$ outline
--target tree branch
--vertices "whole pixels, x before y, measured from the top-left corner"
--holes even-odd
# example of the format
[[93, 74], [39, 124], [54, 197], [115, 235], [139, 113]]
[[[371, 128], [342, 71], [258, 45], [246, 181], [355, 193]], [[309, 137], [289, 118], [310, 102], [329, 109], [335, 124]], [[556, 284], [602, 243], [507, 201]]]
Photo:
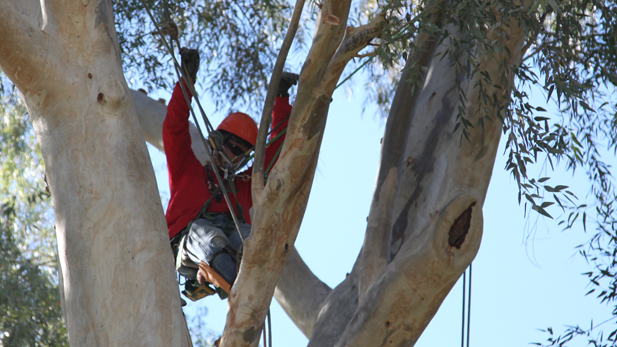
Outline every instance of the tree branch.
[[325, 20], [328, 14], [327, 8], [331, 8], [334, 12], [341, 23], [347, 23], [349, 1], [339, 1], [325, 0], [321, 10], [318, 17], [313, 42], [301, 71], [310, 71], [311, 73], [302, 74], [299, 82], [295, 107], [305, 107], [302, 102], [311, 102], [313, 96], [311, 95], [319, 83], [321, 83], [328, 65], [340, 44], [345, 32], [345, 25], [334, 25]]
[[291, 248], [289, 257], [281, 275], [275, 290], [274, 296], [285, 311], [306, 337], [310, 339], [319, 314], [324, 301], [333, 290], [316, 277], [304, 262], [294, 246], [290, 246]]
[[[329, 62], [339, 44], [344, 32], [340, 25], [328, 25], [319, 27], [302, 73], [295, 104], [292, 110], [284, 144], [277, 164], [273, 169], [263, 190], [258, 196], [252, 195], [255, 208], [253, 219], [253, 233], [244, 246], [244, 255], [240, 270], [229, 297], [229, 308], [224, 335], [221, 342], [223, 346], [252, 346], [257, 344], [260, 331], [277, 283], [289, 254], [289, 248], [294, 243], [303, 217], [311, 187], [330, 101], [330, 96], [326, 97], [317, 89]], [[349, 12], [350, 0], [332, 3], [333, 14], [345, 23]]]
[[[373, 285], [368, 288], [364, 299], [359, 304], [355, 315], [335, 346], [340, 347], [363, 346], [412, 346], [416, 342], [444, 299], [475, 255], [479, 247], [482, 231], [482, 212], [480, 208], [474, 207], [475, 197], [463, 194], [456, 196], [439, 210], [438, 215], [434, 221], [428, 221], [420, 233], [416, 234], [414, 238], [407, 241], [406, 252], [402, 252], [375, 280]], [[453, 229], [465, 232], [466, 238], [460, 248], [452, 247], [449, 237]], [[467, 224], [458, 222], [461, 216]]]
[[[146, 141], [164, 153], [162, 134], [163, 123], [166, 116], [167, 109], [164, 103], [152, 99], [144, 93], [139, 91], [131, 90], [131, 94], [139, 122], [141, 126], [144, 137]], [[189, 122], [189, 132], [191, 137], [192, 143], [191, 147], [196, 157], [202, 164], [206, 163], [208, 156], [197, 129], [193, 124]]]
[[253, 166], [253, 176], [252, 185], [253, 195], [258, 196], [263, 189], [264, 175], [264, 159], [266, 139], [270, 126], [276, 91], [279, 83], [288, 53], [297, 31], [305, 0], [297, 0], [293, 12], [289, 27], [278, 55], [270, 81], [263, 109], [255, 151], [255, 158]]
[[[427, 75], [421, 71], [428, 66], [437, 46], [437, 40], [426, 34], [421, 34], [416, 39], [416, 47], [424, 47], [415, 51], [408, 59], [401, 75], [389, 114], [382, 143], [380, 166], [377, 176], [377, 180], [368, 219], [368, 223], [361, 254], [358, 260], [360, 265], [359, 294], [362, 297], [373, 277], [378, 274], [389, 261], [391, 234], [394, 206], [402, 172], [407, 162], [402, 159], [409, 134], [412, 119], [408, 110], [413, 109], [420, 94], [420, 88], [415, 89], [416, 79], [423, 80]], [[411, 76], [412, 69], [417, 72], [417, 76]]]
[[44, 38], [42, 33], [34, 25], [40, 20], [40, 12], [36, 12], [36, 7], [32, 1], [22, 2], [16, 1], [12, 3], [6, 0], [0, 0], [0, 36], [2, 40], [0, 47], [0, 68], [19, 89], [22, 93], [35, 92], [37, 82], [40, 76], [49, 76], [44, 73], [53, 62], [45, 60], [45, 53], [50, 48], [49, 38]]
[[347, 27], [341, 43], [327, 68], [320, 86], [317, 90], [320, 90], [330, 98], [344, 69], [350, 60], [357, 56], [358, 52], [365, 48], [374, 38], [378, 37], [385, 22], [385, 17], [379, 15], [369, 23], [356, 28], [352, 26]]
[[[392, 262], [373, 277], [359, 303], [356, 313], [336, 346], [342, 347], [362, 345], [380, 346], [389, 345], [413, 345], [419, 337], [452, 287], [477, 253], [482, 233], [482, 207], [493, 166], [501, 132], [501, 123], [496, 119], [473, 131], [468, 142], [453, 135], [459, 105], [466, 108], [468, 119], [473, 122], [484, 116], [483, 112], [476, 112], [483, 104], [467, 101], [462, 103], [456, 86], [460, 85], [465, 94], [475, 101], [479, 93], [474, 79], [461, 78], [453, 60], [436, 58], [432, 60], [414, 108], [408, 110], [412, 125], [405, 151], [405, 165], [394, 210], [396, 219], [392, 229]], [[501, 81], [504, 53], [494, 53], [488, 56], [481, 56], [479, 63], [482, 71], [486, 71], [494, 81]], [[510, 23], [506, 45], [513, 52], [521, 52], [526, 32], [515, 23]], [[502, 112], [509, 101], [508, 86], [503, 85], [500, 89], [488, 89], [488, 93], [499, 90], [501, 106], [495, 109]], [[452, 42], [445, 40], [432, 56], [443, 55], [446, 49], [451, 48]], [[522, 63], [520, 53], [508, 62], [515, 65]], [[514, 76], [511, 71], [506, 74], [506, 83], [513, 83]], [[448, 30], [456, 35], [456, 29], [450, 26]]]

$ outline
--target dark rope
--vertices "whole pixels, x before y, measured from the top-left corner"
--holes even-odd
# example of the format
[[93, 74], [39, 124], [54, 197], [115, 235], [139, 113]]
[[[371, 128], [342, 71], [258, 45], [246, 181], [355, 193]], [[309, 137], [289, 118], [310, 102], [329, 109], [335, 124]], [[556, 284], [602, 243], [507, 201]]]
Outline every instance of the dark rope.
[[468, 300], [467, 315], [468, 313], [467, 320], [467, 347], [469, 347], [470, 335], [470, 322], [471, 302], [471, 294], [472, 274], [472, 265], [470, 262], [469, 269], [469, 279], [468, 296]]
[[[472, 267], [470, 263], [469, 268], [469, 281], [466, 281], [467, 268], [463, 274], [463, 287], [462, 310], [462, 319], [461, 342], [461, 347], [469, 347], [470, 341], [470, 328], [471, 296], [472, 274]], [[465, 316], [465, 310], [467, 313], [467, 319]]]
[[[185, 89], [184, 81], [188, 81], [190, 80], [179, 64], [175, 57], [172, 49], [168, 43], [150, 10], [145, 0], [141, 0], [149, 16], [156, 28], [165, 46], [172, 57], [181, 88], [183, 91], [187, 104], [188, 105], [201, 138], [206, 150], [207, 155], [209, 156], [210, 162], [214, 164], [214, 160], [208, 148], [210, 148], [197, 121], [195, 114]], [[225, 189], [222, 189], [222, 192], [231, 214], [234, 224], [243, 243], [245, 242], [244, 236], [242, 234], [237, 217], [231, 204], [231, 202]], [[207, 117], [197, 97], [194, 97], [202, 114], [202, 115], [208, 124]], [[215, 169], [214, 172], [217, 179], [220, 184], [224, 184], [220, 177], [218, 170]], [[192, 94], [196, 96], [194, 88], [188, 82], [187, 84]], [[182, 74], [182, 77], [178, 72], [179, 69]], [[215, 152], [218, 149], [214, 148]], [[207, 129], [209, 131], [208, 126]]]
[[[267, 317], [268, 331], [268, 335], [269, 347], [272, 347], [272, 337], [271, 320], [271, 316], [270, 309], [268, 309]], [[265, 343], [264, 342], [264, 347], [265, 347]]]
[[464, 343], [465, 323], [465, 307], [466, 287], [466, 269], [463, 275], [463, 284], [462, 305], [462, 314], [461, 341], [461, 347], [464, 347]]

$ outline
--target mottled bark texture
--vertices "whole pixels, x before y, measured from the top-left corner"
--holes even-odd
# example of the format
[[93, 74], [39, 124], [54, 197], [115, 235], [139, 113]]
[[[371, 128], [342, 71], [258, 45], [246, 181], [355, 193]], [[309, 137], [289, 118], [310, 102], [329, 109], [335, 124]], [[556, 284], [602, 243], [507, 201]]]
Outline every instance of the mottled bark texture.
[[115, 31], [111, 1], [46, 1], [0, 0], [0, 68], [17, 86], [25, 99], [43, 155], [56, 221], [63, 304], [70, 344], [74, 346], [187, 346], [179, 297], [168, 245], [166, 227], [152, 167], [121, 67], [120, 53]]

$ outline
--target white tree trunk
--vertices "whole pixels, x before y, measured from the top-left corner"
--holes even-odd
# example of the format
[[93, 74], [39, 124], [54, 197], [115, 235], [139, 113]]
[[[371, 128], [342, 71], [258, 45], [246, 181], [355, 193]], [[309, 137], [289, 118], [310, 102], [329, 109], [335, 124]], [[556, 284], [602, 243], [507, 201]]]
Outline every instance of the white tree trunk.
[[113, 18], [111, 1], [15, 1], [0, 0], [0, 36], [4, 37], [0, 50], [0, 67], [17, 86], [24, 96], [40, 144], [55, 213], [65, 317], [70, 343], [74, 346], [186, 346], [187, 342], [162, 209], [156, 186], [152, 167], [123, 75]]

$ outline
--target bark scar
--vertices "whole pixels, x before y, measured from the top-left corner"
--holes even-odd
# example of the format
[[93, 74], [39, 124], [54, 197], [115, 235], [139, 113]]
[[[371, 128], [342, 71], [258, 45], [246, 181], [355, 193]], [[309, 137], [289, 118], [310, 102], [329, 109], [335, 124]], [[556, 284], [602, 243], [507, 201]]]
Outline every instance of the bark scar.
[[449, 231], [449, 235], [448, 242], [450, 246], [455, 248], [460, 249], [465, 240], [467, 234], [469, 230], [473, 208], [477, 204], [474, 201], [470, 206], [457, 217], [453, 223]]
[[253, 342], [257, 340], [260, 336], [261, 329], [255, 329], [255, 327], [250, 327], [249, 329], [244, 332], [243, 337], [244, 341], [245, 341], [252, 344]]

